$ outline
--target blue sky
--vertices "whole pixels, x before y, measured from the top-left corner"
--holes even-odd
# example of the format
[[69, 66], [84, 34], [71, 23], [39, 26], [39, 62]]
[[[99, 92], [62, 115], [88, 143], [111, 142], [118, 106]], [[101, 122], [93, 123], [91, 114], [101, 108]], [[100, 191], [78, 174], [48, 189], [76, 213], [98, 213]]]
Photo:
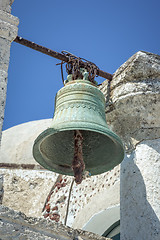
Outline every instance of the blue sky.
[[[131, 56], [139, 50], [160, 54], [160, 0], [111, 0], [83, 0], [79, 1], [67, 0], [48, 0], [44, 1], [36, 0], [29, 0], [25, 1], [19, 0], [15, 0], [12, 7], [12, 14], [20, 19], [18, 35], [59, 52], [66, 50], [80, 57], [83, 57], [93, 62], [102, 70], [112, 73]], [[54, 98], [57, 91], [63, 86], [61, 78], [60, 67], [55, 65], [60, 61], [13, 42], [12, 44], [8, 78], [8, 86], [6, 106], [3, 130], [25, 122], [42, 119], [52, 118], [54, 109]], [[99, 83], [105, 79], [98, 78]]]

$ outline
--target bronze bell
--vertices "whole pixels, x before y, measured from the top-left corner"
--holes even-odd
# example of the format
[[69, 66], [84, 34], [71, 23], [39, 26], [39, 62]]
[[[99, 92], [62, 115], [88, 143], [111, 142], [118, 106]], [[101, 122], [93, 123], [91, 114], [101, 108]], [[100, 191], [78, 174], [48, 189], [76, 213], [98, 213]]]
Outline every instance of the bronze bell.
[[[118, 136], [108, 128], [105, 115], [105, 99], [103, 93], [93, 84], [87, 80], [78, 79], [67, 83], [63, 88], [59, 90], [56, 96], [54, 117], [50, 128], [41, 133], [34, 142], [33, 151], [33, 155], [36, 161], [45, 168], [55, 172], [67, 175], [75, 175], [79, 174], [74, 167], [77, 157], [81, 158], [83, 157], [80, 171], [84, 173], [84, 169], [92, 175], [96, 175], [110, 170], [120, 163], [123, 160], [124, 154], [123, 144]], [[76, 155], [75, 151], [75, 147], [78, 147]], [[82, 179], [76, 182], [80, 183]]]

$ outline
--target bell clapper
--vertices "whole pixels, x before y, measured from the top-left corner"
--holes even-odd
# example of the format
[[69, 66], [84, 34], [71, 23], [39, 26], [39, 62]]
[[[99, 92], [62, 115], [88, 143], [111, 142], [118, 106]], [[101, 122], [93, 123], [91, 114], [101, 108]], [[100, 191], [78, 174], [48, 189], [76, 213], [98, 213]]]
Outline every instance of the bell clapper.
[[78, 130], [74, 130], [74, 157], [72, 163], [72, 168], [74, 173], [75, 181], [78, 185], [79, 184], [82, 182], [83, 178], [83, 173], [85, 169], [85, 164], [83, 160], [83, 155], [82, 146], [83, 140], [82, 133]]

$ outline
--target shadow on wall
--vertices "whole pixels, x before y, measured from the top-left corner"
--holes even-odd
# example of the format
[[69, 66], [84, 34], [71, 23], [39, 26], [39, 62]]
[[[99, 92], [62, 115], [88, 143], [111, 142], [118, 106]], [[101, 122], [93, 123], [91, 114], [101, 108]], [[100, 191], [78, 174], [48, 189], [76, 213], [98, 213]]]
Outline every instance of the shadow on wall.
[[[157, 190], [155, 189], [148, 189], [148, 184], [146, 193], [146, 187], [140, 170], [134, 162], [137, 156], [134, 151], [130, 156], [126, 156], [121, 166], [121, 203], [120, 207], [121, 217], [121, 227], [120, 225], [121, 239], [130, 240], [134, 239], [141, 240], [160, 240], [160, 222], [155, 212], [150, 204], [147, 199], [147, 192], [149, 195], [152, 190], [151, 198], [154, 206], [155, 201], [152, 199], [154, 192], [152, 192]], [[152, 176], [149, 176], [149, 172], [147, 176], [153, 184], [149, 188], [155, 184], [157, 184], [152, 182]], [[157, 167], [152, 165], [149, 167]]]

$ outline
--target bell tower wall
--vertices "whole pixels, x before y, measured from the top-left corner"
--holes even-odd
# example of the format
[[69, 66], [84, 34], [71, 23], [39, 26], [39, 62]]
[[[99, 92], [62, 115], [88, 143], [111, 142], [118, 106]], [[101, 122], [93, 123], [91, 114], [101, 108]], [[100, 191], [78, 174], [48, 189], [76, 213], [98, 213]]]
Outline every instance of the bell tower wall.
[[160, 239], [160, 182], [160, 98], [160, 56], [158, 55], [141, 51], [135, 54], [116, 71], [109, 87], [109, 97], [107, 101], [106, 115], [108, 123], [111, 127], [123, 140], [126, 150], [126, 155], [121, 165], [120, 182], [120, 223], [121, 240], [140, 239], [152, 239], [156, 240]]
[[10, 53], [11, 42], [16, 38], [18, 29], [17, 27], [19, 23], [19, 22], [18, 18], [12, 15], [11, 14], [11, 6], [14, 0], [0, 0], [0, 141], [1, 139], [1, 133], [3, 124], [5, 105], [6, 99], [7, 85], [8, 67], [9, 63]]
[[[121, 240], [140, 239], [147, 239], [160, 240], [160, 180], [159, 176], [160, 168], [160, 81], [160, 56], [150, 53], [140, 51], [135, 54], [116, 71], [111, 82], [105, 81], [100, 87], [101, 91], [106, 95], [106, 116], [108, 125], [121, 137], [125, 145], [126, 155], [121, 165], [120, 180], [120, 224]], [[17, 210], [26, 211], [27, 215], [34, 215], [39, 216], [48, 192], [51, 188], [57, 176], [47, 172], [42, 169], [38, 169], [31, 156], [32, 139], [25, 141], [26, 134], [24, 130], [24, 141], [22, 141], [21, 147], [14, 150], [12, 160], [6, 155], [2, 164], [14, 164], [13, 159], [18, 159], [18, 167], [10, 170], [9, 166], [1, 168], [0, 185], [0, 203]], [[70, 208], [68, 220], [71, 226], [81, 228], [90, 220], [95, 213], [119, 205], [119, 165], [110, 172], [98, 177], [89, 178], [77, 191], [77, 187], [73, 187], [72, 200], [73, 204]], [[0, 107], [0, 140], [3, 123], [6, 97], [8, 68], [9, 63], [11, 43], [17, 35], [19, 20], [11, 14], [11, 6], [14, 0], [0, 0]], [[64, 178], [63, 186], [59, 189], [55, 189], [55, 195], [51, 195], [50, 206], [55, 207], [54, 203], [58, 204], [61, 219], [64, 219], [66, 213], [63, 209], [67, 202], [66, 194], [69, 189], [71, 178]], [[2, 206], [1, 211], [6, 220], [5, 212], [9, 212], [8, 208]], [[12, 215], [8, 218], [10, 222], [14, 219], [17, 213], [12, 210]], [[33, 167], [33, 169], [18, 169], [23, 167], [24, 160], [29, 167]], [[21, 158], [25, 145], [26, 153]], [[7, 149], [11, 150], [10, 146], [5, 144]], [[29, 198], [32, 203], [27, 205]], [[42, 196], [40, 201], [40, 192]], [[10, 195], [13, 194], [15, 198]]]

